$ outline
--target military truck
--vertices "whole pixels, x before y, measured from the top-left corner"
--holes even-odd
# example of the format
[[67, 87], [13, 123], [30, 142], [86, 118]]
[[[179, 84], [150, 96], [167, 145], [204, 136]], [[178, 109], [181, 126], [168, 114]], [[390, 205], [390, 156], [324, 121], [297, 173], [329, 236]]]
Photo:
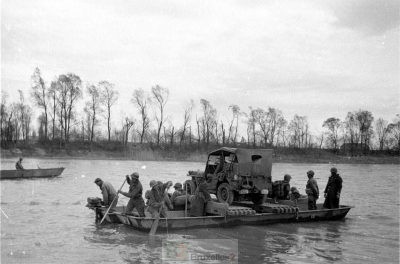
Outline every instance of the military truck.
[[230, 204], [234, 201], [238, 201], [249, 200], [256, 204], [262, 203], [263, 199], [272, 191], [271, 175], [272, 165], [272, 149], [256, 149], [234, 148], [223, 147], [209, 153], [204, 172], [189, 171], [188, 175], [192, 179], [185, 181], [184, 186], [187, 190], [189, 194], [194, 194], [196, 188], [199, 183], [200, 177], [206, 180], [208, 192], [216, 195], [218, 201]]

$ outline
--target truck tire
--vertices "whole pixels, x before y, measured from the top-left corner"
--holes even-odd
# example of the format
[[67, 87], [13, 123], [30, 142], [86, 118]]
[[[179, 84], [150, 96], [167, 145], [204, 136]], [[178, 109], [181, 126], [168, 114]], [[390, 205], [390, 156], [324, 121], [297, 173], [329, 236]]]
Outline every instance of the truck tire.
[[218, 186], [217, 191], [217, 198], [219, 202], [224, 202], [229, 204], [229, 205], [233, 202], [234, 198], [234, 194], [233, 191], [228, 183], [222, 183]]
[[[184, 183], [183, 188], [184, 192], [186, 189], [187, 188], [187, 194], [193, 195], [194, 194], [196, 189], [196, 185], [194, 181], [190, 180], [186, 180]], [[187, 187], [186, 186], [187, 184]]]

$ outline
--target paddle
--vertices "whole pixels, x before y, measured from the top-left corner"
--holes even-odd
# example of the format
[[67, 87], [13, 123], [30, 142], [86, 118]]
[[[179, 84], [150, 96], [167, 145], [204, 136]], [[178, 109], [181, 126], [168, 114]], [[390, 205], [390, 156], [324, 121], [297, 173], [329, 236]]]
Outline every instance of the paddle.
[[163, 199], [161, 203], [161, 206], [158, 212], [158, 214], [155, 219], [152, 225], [151, 229], [149, 233], [149, 235], [155, 235], [155, 234], [157, 230], [160, 218], [160, 213], [164, 205], [164, 197], [167, 191], [166, 189], [164, 192]]
[[157, 230], [160, 218], [160, 215], [161, 209], [163, 205], [161, 205], [161, 206], [152, 225], [151, 229], [149, 233], [149, 235], [155, 235], [155, 234]]
[[[114, 198], [106, 212], [100, 222], [99, 225], [101, 225], [104, 220], [109, 212], [109, 211], [111, 208], [116, 198], [118, 197], [119, 193], [118, 191], [117, 194]], [[120, 191], [121, 191], [124, 185], [127, 180], [126, 177], [125, 179], [119, 190]]]

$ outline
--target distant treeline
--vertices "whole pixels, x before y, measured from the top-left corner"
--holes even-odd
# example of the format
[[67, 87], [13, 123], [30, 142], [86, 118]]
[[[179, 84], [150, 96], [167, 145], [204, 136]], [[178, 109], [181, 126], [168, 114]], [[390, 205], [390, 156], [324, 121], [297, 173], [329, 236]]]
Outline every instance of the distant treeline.
[[[289, 120], [284, 117], [281, 110], [273, 107], [255, 108], [251, 107], [245, 112], [236, 104], [227, 106], [231, 113], [231, 120], [225, 121], [220, 119], [216, 108], [207, 99], [200, 99], [200, 107], [198, 113], [194, 113], [194, 100], [188, 101], [181, 113], [181, 124], [174, 124], [167, 120], [166, 106], [170, 95], [168, 88], [155, 85], [148, 91], [136, 88], [131, 95], [131, 101], [137, 112], [134, 117], [127, 113], [122, 124], [114, 127], [111, 113], [120, 96], [114, 85], [108, 81], [101, 81], [97, 84], [89, 84], [84, 87], [81, 79], [77, 74], [69, 73], [60, 75], [48, 85], [42, 77], [40, 69], [36, 67], [31, 78], [31, 92], [28, 98], [19, 89], [19, 100], [15, 102], [8, 102], [8, 95], [2, 90], [1, 107], [1, 148], [15, 147], [17, 143], [29, 145], [33, 140], [45, 145], [66, 148], [75, 142], [86, 142], [89, 148], [101, 141], [126, 150], [129, 144], [145, 145], [157, 149], [164, 149], [170, 147], [174, 149], [207, 149], [211, 146], [227, 145], [231, 146], [262, 147], [281, 149], [328, 149], [336, 153], [367, 154], [376, 150], [399, 154], [400, 148], [400, 117], [398, 113], [390, 122], [381, 118], [375, 119], [372, 113], [366, 109], [348, 112], [344, 120], [334, 117], [329, 117], [321, 124], [324, 131], [314, 136], [310, 131], [310, 126], [306, 116], [296, 115]], [[32, 120], [35, 107], [41, 113], [36, 120]], [[32, 129], [32, 122], [38, 122], [37, 130]], [[83, 110], [79, 106], [79, 101], [84, 102]]]

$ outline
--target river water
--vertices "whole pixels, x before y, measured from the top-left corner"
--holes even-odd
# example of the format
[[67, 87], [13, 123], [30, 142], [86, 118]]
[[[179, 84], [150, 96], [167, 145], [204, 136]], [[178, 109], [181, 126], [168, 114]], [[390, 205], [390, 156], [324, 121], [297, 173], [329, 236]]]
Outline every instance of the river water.
[[[204, 169], [203, 163], [185, 162], [153, 162], [109, 160], [47, 159], [33, 159], [25, 158], [24, 163], [25, 168], [45, 168], [62, 166], [66, 168], [61, 177], [50, 179], [1, 180], [1, 263], [161, 263], [162, 239], [229, 239], [238, 240], [239, 263], [399, 263], [399, 179], [400, 165], [359, 165], [335, 164], [344, 181], [342, 193], [341, 203], [355, 206], [343, 221], [334, 221], [307, 223], [279, 224], [263, 226], [242, 226], [223, 229], [217, 228], [175, 231], [160, 234], [151, 239], [147, 234], [121, 225], [109, 225], [96, 226], [94, 212], [85, 207], [87, 197], [101, 197], [99, 189], [93, 182], [96, 176], [110, 182], [118, 189], [124, 180], [124, 175], [137, 170], [140, 174], [140, 179], [145, 189], [149, 189], [149, 182], [153, 179], [165, 181], [182, 182], [187, 179], [186, 173], [190, 170]], [[290, 164], [280, 163], [273, 165], [273, 180], [281, 179], [286, 172], [292, 175], [291, 185], [296, 186], [303, 194], [307, 178], [305, 172], [311, 169], [315, 171], [317, 181], [322, 191], [326, 184], [332, 164]], [[1, 159], [1, 169], [13, 169], [15, 160]], [[120, 198], [119, 204], [126, 204], [128, 199]]]

